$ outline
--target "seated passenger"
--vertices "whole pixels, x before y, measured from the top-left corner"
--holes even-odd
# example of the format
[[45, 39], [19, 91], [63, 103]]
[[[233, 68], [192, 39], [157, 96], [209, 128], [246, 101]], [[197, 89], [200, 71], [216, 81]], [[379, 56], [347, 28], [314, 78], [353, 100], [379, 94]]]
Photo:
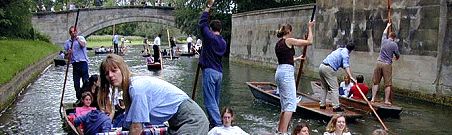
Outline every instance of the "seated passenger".
[[63, 51], [60, 51], [58, 55], [60, 56], [57, 58], [61, 59], [65, 59], [65, 55]]
[[[74, 124], [77, 128], [77, 131], [81, 134], [93, 135], [97, 133], [108, 132], [110, 131], [111, 127], [111, 120], [109, 116], [105, 113], [100, 111], [101, 110], [92, 110], [85, 115], [78, 117], [74, 120]], [[82, 123], [84, 125], [83, 132], [79, 127]]]
[[301, 123], [297, 125], [293, 130], [293, 131], [292, 135], [307, 135], [311, 134], [309, 132], [309, 128], [308, 124], [304, 123]]
[[228, 107], [225, 107], [222, 111], [222, 126], [212, 128], [208, 133], [208, 135], [249, 135], [239, 127], [237, 126], [232, 126], [232, 122], [234, 119], [234, 113], [232, 109]]
[[352, 96], [350, 97], [354, 99], [364, 100], [365, 97], [362, 97], [362, 96], [357, 87], [358, 85], [364, 95], [367, 95], [368, 91], [369, 90], [367, 85], [364, 82], [363, 84], [364, 80], [364, 77], [362, 75], [358, 75], [356, 78], [357, 80], [357, 84], [352, 87], [348, 96], [348, 97]]
[[82, 116], [86, 114], [92, 110], [96, 110], [96, 108], [94, 107], [90, 107], [90, 106], [92, 102], [92, 97], [91, 93], [87, 91], [87, 92], [82, 93], [82, 100], [83, 106], [81, 107], [76, 107], [76, 116], [78, 117]]
[[344, 81], [340, 83], [339, 90], [339, 95], [343, 97], [347, 97], [349, 95], [350, 89], [354, 84], [352, 83], [354, 82], [350, 82], [350, 78], [347, 76], [349, 75], [345, 75], [344, 77]]
[[[94, 74], [93, 76], [92, 74], [88, 80], [88, 83], [85, 84], [84, 83], [82, 88], [83, 92], [87, 92], [87, 91], [91, 93], [91, 98], [93, 102], [92, 101], [91, 107], [95, 107], [98, 108], [97, 100], [97, 96], [100, 85], [100, 80], [97, 78], [99, 78], [97, 74]], [[80, 106], [84, 105], [82, 104], [83, 105], [78, 105]]]
[[146, 60], [147, 64], [153, 64], [154, 62], [153, 57], [146, 57]]

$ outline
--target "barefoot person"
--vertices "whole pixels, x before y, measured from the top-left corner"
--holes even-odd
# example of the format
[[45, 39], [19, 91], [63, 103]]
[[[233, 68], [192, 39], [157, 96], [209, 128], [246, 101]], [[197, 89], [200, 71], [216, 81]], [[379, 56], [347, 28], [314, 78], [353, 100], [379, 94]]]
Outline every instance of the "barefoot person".
[[381, 79], [382, 78], [384, 78], [384, 86], [385, 94], [384, 103], [391, 106], [391, 102], [389, 100], [390, 93], [392, 84], [392, 60], [395, 55], [395, 60], [398, 60], [400, 57], [400, 55], [398, 47], [394, 40], [395, 40], [396, 36], [395, 32], [390, 32], [388, 36], [387, 34], [388, 30], [392, 23], [388, 23], [386, 29], [384, 30], [381, 42], [381, 47], [380, 54], [377, 60], [376, 66], [374, 70], [373, 77], [372, 97], [372, 102], [374, 102], [376, 98], [376, 96]]
[[275, 47], [275, 52], [278, 60], [278, 64], [277, 69], [275, 74], [275, 78], [276, 84], [278, 88], [280, 97], [281, 109], [280, 117], [277, 132], [281, 134], [287, 134], [288, 130], [288, 126], [292, 116], [292, 113], [296, 111], [297, 102], [296, 93], [295, 79], [294, 74], [294, 64], [295, 46], [299, 47], [311, 45], [313, 37], [312, 32], [313, 22], [308, 22], [308, 36], [307, 40], [293, 38], [292, 27], [290, 24], [286, 24], [281, 27], [277, 33], [277, 37], [280, 38]]

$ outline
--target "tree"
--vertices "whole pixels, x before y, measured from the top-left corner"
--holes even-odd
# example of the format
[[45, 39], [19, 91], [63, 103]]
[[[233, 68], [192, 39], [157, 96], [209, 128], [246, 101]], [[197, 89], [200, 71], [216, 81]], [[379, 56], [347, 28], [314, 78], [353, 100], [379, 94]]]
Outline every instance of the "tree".
[[[200, 32], [198, 28], [198, 23], [201, 11], [205, 9], [206, 4], [207, 0], [174, 0], [174, 2], [176, 9], [174, 14], [176, 19], [176, 26], [182, 31], [187, 34], [196, 35], [197, 37], [201, 37]], [[225, 39], [228, 45], [230, 44], [231, 38], [231, 27], [232, 21], [231, 23], [232, 14], [236, 12], [234, 0], [218, 0], [214, 2], [214, 7], [211, 11], [211, 20], [217, 19], [221, 21], [223, 25], [223, 28], [221, 34]], [[229, 55], [229, 47], [227, 52]]]
[[31, 8], [30, 5], [30, 1], [28, 0], [3, 0], [5, 1], [0, 1], [0, 37], [4, 37], [19, 38], [29, 39], [33, 38], [35, 32], [34, 31], [31, 24], [31, 14], [29, 10]]

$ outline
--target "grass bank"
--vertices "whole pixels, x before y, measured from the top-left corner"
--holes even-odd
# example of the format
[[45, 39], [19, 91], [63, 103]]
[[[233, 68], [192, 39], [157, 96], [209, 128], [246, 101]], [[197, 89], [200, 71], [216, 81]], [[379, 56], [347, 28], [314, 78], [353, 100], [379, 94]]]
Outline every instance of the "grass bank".
[[53, 53], [55, 53], [62, 49], [56, 45], [41, 41], [21, 40], [0, 40], [0, 80], [0, 85], [4, 84], [13, 78], [17, 73], [22, 71], [28, 66]]
[[[91, 35], [86, 39], [88, 43], [88, 47], [95, 48], [102, 47], [100, 46], [109, 47], [113, 46], [112, 41], [112, 35]], [[130, 42], [125, 42], [126, 45], [142, 45], [143, 43], [143, 39], [145, 38], [138, 36], [125, 36], [123, 37]], [[121, 38], [124, 36], [122, 36], [118, 36]]]

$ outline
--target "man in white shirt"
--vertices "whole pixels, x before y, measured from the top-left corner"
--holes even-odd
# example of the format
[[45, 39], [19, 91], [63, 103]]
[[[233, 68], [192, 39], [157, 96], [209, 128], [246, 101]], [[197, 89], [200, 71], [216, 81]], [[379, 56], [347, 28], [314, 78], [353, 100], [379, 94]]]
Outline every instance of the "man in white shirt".
[[161, 41], [160, 40], [161, 34], [157, 34], [159, 35], [154, 39], [153, 51], [154, 49], [153, 57], [154, 55], [154, 62], [160, 62], [160, 53], [159, 46], [161, 45]]
[[190, 34], [186, 40], [188, 44], [188, 52], [189, 54], [192, 47], [192, 44], [193, 40]]

